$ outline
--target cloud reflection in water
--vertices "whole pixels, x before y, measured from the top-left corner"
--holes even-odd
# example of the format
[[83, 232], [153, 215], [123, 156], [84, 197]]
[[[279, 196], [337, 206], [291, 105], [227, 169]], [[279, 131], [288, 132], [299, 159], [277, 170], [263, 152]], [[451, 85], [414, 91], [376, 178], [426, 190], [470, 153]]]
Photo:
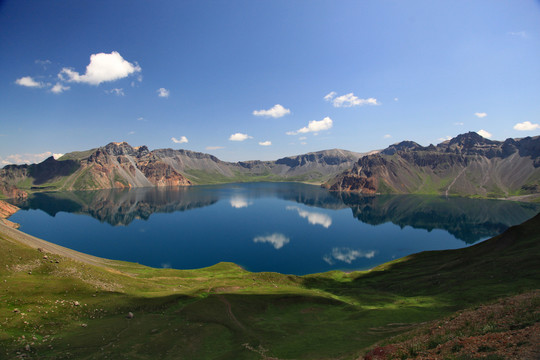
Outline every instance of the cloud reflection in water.
[[314, 212], [310, 212], [302, 209], [296, 206], [287, 206], [286, 209], [289, 210], [296, 210], [301, 217], [307, 219], [310, 224], [315, 225], [320, 225], [326, 228], [330, 227], [332, 223], [332, 218], [326, 214]]
[[356, 250], [344, 247], [339, 248], [337, 247], [332, 249], [331, 253], [324, 255], [323, 260], [330, 265], [335, 264], [335, 260], [344, 262], [350, 265], [354, 261], [359, 258], [363, 258], [370, 259], [374, 257], [377, 252], [373, 250], [369, 251]]
[[277, 233], [275, 233], [270, 235], [264, 236], [257, 236], [252, 240], [256, 243], [269, 243], [273, 245], [275, 249], [279, 249], [290, 242], [290, 239], [283, 234]]
[[235, 196], [230, 199], [230, 205], [234, 208], [243, 208], [247, 207], [252, 204], [244, 197]]

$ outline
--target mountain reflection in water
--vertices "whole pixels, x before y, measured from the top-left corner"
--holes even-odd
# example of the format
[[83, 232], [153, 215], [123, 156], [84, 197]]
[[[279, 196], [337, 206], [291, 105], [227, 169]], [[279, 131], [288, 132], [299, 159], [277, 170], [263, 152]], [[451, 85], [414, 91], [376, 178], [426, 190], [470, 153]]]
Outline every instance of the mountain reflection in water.
[[[367, 196], [359, 194], [330, 192], [316, 186], [291, 183], [285, 184], [259, 183], [257, 184], [235, 184], [231, 185], [164, 188], [143, 188], [127, 190], [111, 190], [41, 193], [31, 195], [26, 201], [14, 203], [23, 210], [39, 209], [54, 217], [59, 212], [85, 214], [114, 226], [128, 225], [136, 219], [147, 220], [154, 213], [170, 213], [195, 209], [213, 205], [223, 199], [227, 199], [233, 208], [245, 208], [258, 199], [266, 197], [273, 197], [306, 205], [310, 207], [336, 210], [350, 208], [353, 217], [366, 224], [379, 225], [390, 222], [403, 228], [407, 226], [424, 230], [442, 229], [468, 244], [499, 234], [509, 227], [520, 223], [530, 218], [540, 211], [540, 205], [505, 201], [422, 195], [387, 195]], [[287, 211], [296, 212], [311, 223], [329, 227], [332, 221], [327, 215], [310, 212], [294, 206], [287, 206]]]

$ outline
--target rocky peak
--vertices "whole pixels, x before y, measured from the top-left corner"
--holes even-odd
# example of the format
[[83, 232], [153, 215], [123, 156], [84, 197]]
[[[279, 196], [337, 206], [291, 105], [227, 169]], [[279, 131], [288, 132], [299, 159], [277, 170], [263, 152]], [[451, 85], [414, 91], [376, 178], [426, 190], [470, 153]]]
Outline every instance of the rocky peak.
[[[115, 155], [113, 156], [124, 155], [129, 155], [134, 156], [138, 155], [136, 149], [131, 146], [126, 142], [112, 142], [101, 148], [99, 149], [103, 152], [109, 155]], [[146, 146], [143, 147], [147, 150]]]
[[423, 148], [419, 144], [413, 141], [404, 141], [391, 145], [387, 148], [380, 152], [383, 154], [388, 155], [392, 155], [399, 151], [406, 151], [417, 150]]

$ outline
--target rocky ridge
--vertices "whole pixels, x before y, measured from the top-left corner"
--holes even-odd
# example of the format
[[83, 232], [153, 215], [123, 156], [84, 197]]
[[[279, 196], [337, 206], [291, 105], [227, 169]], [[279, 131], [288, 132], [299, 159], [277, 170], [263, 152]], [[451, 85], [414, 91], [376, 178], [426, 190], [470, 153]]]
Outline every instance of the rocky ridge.
[[504, 197], [514, 195], [532, 194], [540, 192], [540, 136], [517, 139], [508, 139], [503, 142], [486, 139], [474, 132], [470, 132], [441, 143], [436, 146], [432, 145], [425, 147], [411, 141], [406, 141], [392, 145], [378, 153], [362, 157], [353, 167], [323, 185], [331, 191], [349, 191], [367, 194], [388, 193], [408, 193], [476, 195], [491, 197]]

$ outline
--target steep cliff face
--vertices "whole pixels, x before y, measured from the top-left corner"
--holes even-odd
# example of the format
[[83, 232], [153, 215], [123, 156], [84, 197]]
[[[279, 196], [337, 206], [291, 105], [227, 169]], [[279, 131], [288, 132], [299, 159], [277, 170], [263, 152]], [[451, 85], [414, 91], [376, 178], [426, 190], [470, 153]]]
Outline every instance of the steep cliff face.
[[353, 167], [323, 185], [333, 191], [352, 191], [369, 194], [378, 193], [414, 193], [475, 195], [498, 197], [536, 193], [540, 191], [540, 137], [517, 139], [508, 139], [503, 142], [487, 140], [474, 132], [457, 136], [436, 146], [423, 147], [413, 142], [404, 142], [393, 145], [379, 153], [363, 157]]

